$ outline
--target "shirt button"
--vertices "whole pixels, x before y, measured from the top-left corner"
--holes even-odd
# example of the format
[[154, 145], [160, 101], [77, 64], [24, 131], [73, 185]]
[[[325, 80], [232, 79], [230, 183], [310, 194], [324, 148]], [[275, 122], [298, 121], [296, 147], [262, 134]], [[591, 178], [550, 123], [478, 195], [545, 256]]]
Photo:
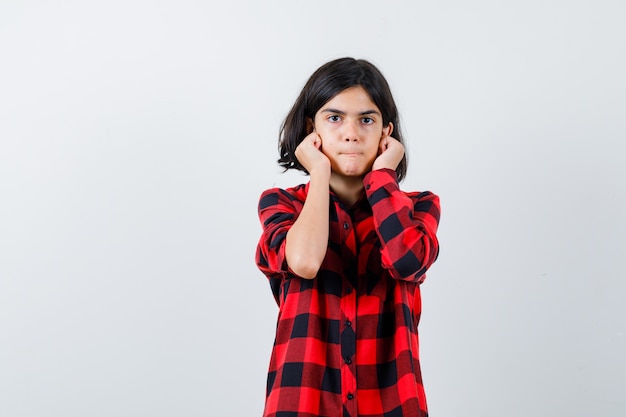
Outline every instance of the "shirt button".
[[346, 319], [345, 324], [347, 327], [351, 327], [351, 322], [350, 320], [347, 320]]
[[346, 294], [351, 294], [353, 290], [351, 287], [347, 287], [349, 288], [346, 288]]
[[347, 398], [348, 400], [352, 400], [354, 397], [352, 393], [348, 393], [350, 394], [347, 394]]
[[343, 228], [346, 230], [350, 229], [349, 228], [349, 224], [347, 222], [343, 224]]
[[367, 184], [365, 188], [368, 190], [372, 187], [371, 186], [370, 184]]
[[345, 357], [345, 363], [349, 365], [352, 363], [352, 362], [351, 358], [347, 357], [346, 359]]

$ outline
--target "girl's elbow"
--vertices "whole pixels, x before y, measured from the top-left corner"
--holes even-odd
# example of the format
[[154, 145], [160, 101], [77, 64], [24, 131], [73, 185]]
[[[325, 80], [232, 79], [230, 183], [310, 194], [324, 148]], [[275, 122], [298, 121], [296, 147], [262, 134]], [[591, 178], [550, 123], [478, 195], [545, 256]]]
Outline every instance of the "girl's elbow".
[[301, 272], [303, 273], [296, 274], [300, 277], [304, 279], [312, 279], [316, 278], [317, 274], [317, 271], [314, 271], [312, 268], [311, 270], [305, 271]]
[[402, 256], [393, 260], [389, 259], [386, 268], [392, 271], [392, 276], [397, 279], [411, 281], [418, 281], [435, 261], [439, 251], [437, 242], [435, 241], [428, 245], [422, 245], [411, 250], [406, 251]]
[[291, 263], [288, 259], [288, 265], [290, 270], [296, 275], [302, 278], [308, 279], [312, 279], [316, 277], [318, 273], [322, 263], [315, 260], [301, 258], [301, 259], [292, 260]]
[[296, 275], [302, 278], [307, 279], [313, 279], [316, 277], [319, 270], [319, 267], [317, 268], [309, 266], [300, 266], [295, 268], [291, 267], [290, 268]]

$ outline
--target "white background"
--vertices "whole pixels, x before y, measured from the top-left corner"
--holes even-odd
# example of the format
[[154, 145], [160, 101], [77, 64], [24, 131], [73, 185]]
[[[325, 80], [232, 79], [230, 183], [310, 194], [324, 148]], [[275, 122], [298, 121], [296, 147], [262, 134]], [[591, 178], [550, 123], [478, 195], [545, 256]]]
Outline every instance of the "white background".
[[282, 174], [276, 163], [278, 128], [307, 78], [322, 63], [343, 55], [369, 59], [380, 68], [390, 83], [403, 119], [410, 161], [405, 190], [431, 190], [441, 196], [440, 257], [423, 286], [424, 310], [421, 327], [423, 373], [432, 416], [586, 416], [621, 417], [626, 415], [626, 221], [626, 176], [624, 142], [626, 138], [626, 5], [622, 0], [424, 1], [209, 2], [205, 1], [3, 1], [0, 5], [0, 415], [5, 417], [76, 416], [260, 416], [277, 309], [264, 276], [255, 268], [254, 253], [260, 230], [255, 206], [265, 188], [306, 182], [300, 173]]

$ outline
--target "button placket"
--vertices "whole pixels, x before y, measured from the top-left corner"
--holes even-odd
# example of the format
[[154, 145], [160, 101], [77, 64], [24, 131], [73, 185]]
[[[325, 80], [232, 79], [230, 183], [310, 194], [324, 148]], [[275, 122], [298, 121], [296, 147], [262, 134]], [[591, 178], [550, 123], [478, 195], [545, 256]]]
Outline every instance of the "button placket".
[[341, 300], [343, 317], [341, 335], [341, 360], [343, 364], [341, 371], [343, 396], [349, 415], [357, 415], [355, 396], [356, 387], [356, 332], [354, 320], [356, 315], [357, 299], [356, 277], [357, 269], [358, 246], [355, 225], [348, 212], [344, 210], [340, 213], [337, 225], [338, 232], [343, 237], [344, 267], [343, 273], [345, 281], [344, 286], [344, 295]]

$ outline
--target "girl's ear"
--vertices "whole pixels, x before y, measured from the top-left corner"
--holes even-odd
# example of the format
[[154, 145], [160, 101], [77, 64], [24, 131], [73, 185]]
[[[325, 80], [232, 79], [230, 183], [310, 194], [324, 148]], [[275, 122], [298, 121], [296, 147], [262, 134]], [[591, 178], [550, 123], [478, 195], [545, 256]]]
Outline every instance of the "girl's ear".
[[307, 118], [306, 121], [306, 129], [308, 135], [314, 131], [314, 124], [312, 119], [311, 118]]
[[384, 137], [391, 136], [391, 135], [393, 131], [393, 123], [391, 122], [389, 122], [387, 126], [383, 127], [381, 138]]

